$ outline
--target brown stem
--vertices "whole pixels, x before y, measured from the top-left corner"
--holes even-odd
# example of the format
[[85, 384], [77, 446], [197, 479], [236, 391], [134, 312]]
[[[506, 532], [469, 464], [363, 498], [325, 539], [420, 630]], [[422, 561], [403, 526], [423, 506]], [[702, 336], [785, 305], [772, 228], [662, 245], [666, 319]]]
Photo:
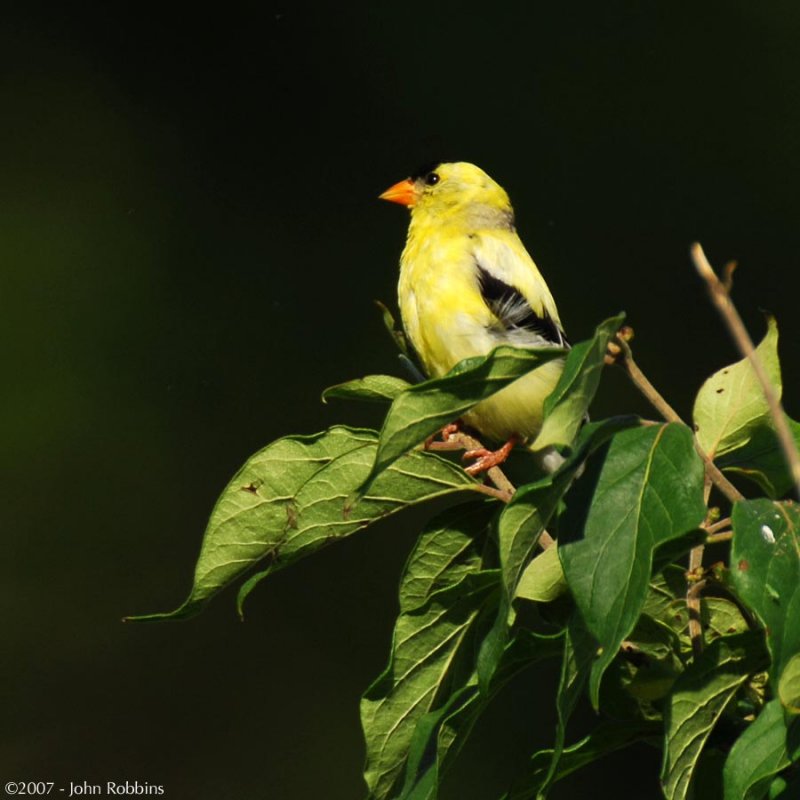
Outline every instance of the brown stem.
[[[617, 361], [623, 366], [633, 383], [660, 414], [669, 422], [676, 422], [686, 424], [677, 413], [654, 387], [634, 361], [630, 347], [624, 339], [616, 338], [616, 342], [622, 350], [622, 357]], [[738, 490], [722, 473], [695, 440], [695, 449], [704, 463], [707, 474], [716, 487], [732, 502], [745, 499]]]
[[706, 526], [706, 529], [709, 534], [714, 534], [721, 530], [731, 527], [731, 520], [730, 516], [713, 523]]
[[732, 540], [733, 536], [733, 530], [727, 530], [716, 533], [709, 534], [706, 540], [706, 544], [713, 544], [725, 542]]
[[[690, 584], [686, 596], [686, 601], [688, 613], [688, 628], [695, 659], [701, 655], [704, 645], [701, 618], [701, 601], [700, 594], [707, 584], [705, 579]], [[702, 566], [702, 556], [703, 546], [701, 545], [691, 551], [690, 556], [690, 575]]]
[[720, 281], [707, 259], [700, 244], [696, 243], [691, 247], [691, 256], [698, 273], [706, 283], [711, 300], [716, 307], [742, 355], [750, 361], [768, 404], [779, 442], [793, 478], [796, 492], [800, 498], [800, 455], [783, 411], [778, 394], [769, 377], [750, 337], [730, 297], [729, 291], [730, 285], [729, 276], [725, 283]]

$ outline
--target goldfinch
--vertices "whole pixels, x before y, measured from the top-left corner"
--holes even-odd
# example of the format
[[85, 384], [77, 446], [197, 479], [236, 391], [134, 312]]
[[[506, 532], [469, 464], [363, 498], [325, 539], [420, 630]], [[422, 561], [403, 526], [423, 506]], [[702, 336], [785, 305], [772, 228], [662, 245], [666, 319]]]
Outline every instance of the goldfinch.
[[[464, 162], [445, 162], [425, 167], [411, 177], [392, 185], [379, 198], [409, 207], [411, 215], [406, 244], [401, 257], [398, 296], [403, 327], [429, 376], [439, 378], [464, 358], [486, 354], [503, 344], [519, 347], [568, 346], [552, 296], [545, 281], [516, 233], [512, 206], [505, 190], [476, 165]], [[479, 459], [467, 470], [475, 474], [502, 462], [516, 442], [531, 440], [541, 428], [544, 400], [554, 388], [564, 367], [562, 358], [544, 364], [475, 407], [463, 417], [466, 423], [487, 437], [506, 444], [497, 451], [475, 451], [469, 454]]]

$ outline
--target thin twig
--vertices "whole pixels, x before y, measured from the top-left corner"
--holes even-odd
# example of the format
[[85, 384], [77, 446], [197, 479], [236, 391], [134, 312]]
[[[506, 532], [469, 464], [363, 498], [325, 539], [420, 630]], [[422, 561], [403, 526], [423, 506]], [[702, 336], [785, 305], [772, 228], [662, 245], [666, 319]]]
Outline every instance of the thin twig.
[[[495, 486], [488, 486], [484, 484], [476, 484], [475, 490], [508, 503], [516, 490], [514, 486], [502, 470], [498, 467], [491, 467], [485, 474]], [[483, 449], [483, 444], [474, 437], [461, 431], [457, 431], [449, 434], [446, 441], [437, 441], [431, 440], [426, 443], [426, 449], [441, 451], [472, 450]], [[538, 543], [542, 549], [547, 549], [556, 542], [545, 529], [539, 536]]]
[[[701, 621], [701, 600], [700, 595], [707, 583], [705, 578], [690, 584], [686, 596], [686, 602], [688, 613], [688, 627], [693, 653], [695, 658], [699, 657], [702, 653], [704, 645], [703, 632]], [[690, 554], [689, 575], [695, 574], [702, 568], [702, 556], [703, 546], [692, 549]]]
[[[622, 350], [622, 357], [617, 360], [623, 367], [634, 384], [659, 413], [669, 422], [676, 422], [686, 424], [678, 414], [655, 388], [633, 359], [631, 348], [625, 340], [619, 337], [615, 340]], [[717, 488], [732, 502], [745, 499], [738, 490], [722, 473], [695, 440], [695, 448], [704, 463], [706, 472]]]
[[715, 533], [709, 533], [706, 540], [706, 544], [713, 544], [725, 542], [732, 540], [733, 536], [733, 530], [726, 530]]
[[701, 620], [701, 606], [700, 593], [706, 584], [706, 580], [697, 580], [702, 571], [702, 562], [704, 549], [704, 545], [698, 545], [690, 550], [689, 567], [687, 575], [690, 583], [686, 596], [686, 602], [688, 613], [688, 627], [694, 655], [696, 658], [702, 653], [704, 644]]
[[706, 529], [709, 534], [714, 534], [718, 532], [731, 526], [731, 517], [726, 517], [706, 526]]
[[706, 283], [711, 300], [716, 307], [742, 355], [750, 361], [768, 404], [778, 438], [793, 479], [798, 497], [800, 497], [800, 455], [783, 411], [778, 394], [769, 377], [750, 337], [730, 297], [728, 286], [720, 280], [708, 261], [700, 244], [696, 243], [691, 247], [691, 256], [698, 273]]
[[475, 484], [472, 488], [476, 491], [498, 499], [505, 503], [510, 501], [511, 497], [507, 492], [485, 484]]

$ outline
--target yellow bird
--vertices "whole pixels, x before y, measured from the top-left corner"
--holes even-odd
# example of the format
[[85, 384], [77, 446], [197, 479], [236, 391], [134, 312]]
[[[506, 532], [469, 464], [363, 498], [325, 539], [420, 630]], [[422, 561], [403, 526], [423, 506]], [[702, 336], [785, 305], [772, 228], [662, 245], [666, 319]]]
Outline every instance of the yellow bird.
[[[487, 354], [501, 344], [519, 347], [568, 346], [552, 296], [545, 281], [516, 232], [512, 207], [506, 191], [477, 166], [464, 162], [444, 162], [421, 169], [417, 174], [390, 187], [379, 198], [410, 207], [411, 219], [405, 248], [401, 256], [398, 294], [401, 317], [407, 336], [430, 377], [442, 376], [464, 358]], [[464, 421], [490, 439], [506, 442], [498, 451], [472, 451], [466, 455], [478, 460], [467, 469], [474, 475], [504, 461], [516, 442], [530, 440], [541, 429], [544, 401], [554, 388], [563, 369], [563, 358], [544, 364], [464, 414]]]

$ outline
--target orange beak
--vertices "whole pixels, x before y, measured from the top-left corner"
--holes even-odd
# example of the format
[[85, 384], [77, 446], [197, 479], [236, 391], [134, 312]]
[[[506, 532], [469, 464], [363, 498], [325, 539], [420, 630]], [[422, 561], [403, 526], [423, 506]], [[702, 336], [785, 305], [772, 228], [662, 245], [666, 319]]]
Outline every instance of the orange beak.
[[393, 185], [381, 194], [378, 198], [388, 201], [400, 204], [409, 207], [414, 206], [417, 200], [417, 190], [414, 182], [409, 178]]

